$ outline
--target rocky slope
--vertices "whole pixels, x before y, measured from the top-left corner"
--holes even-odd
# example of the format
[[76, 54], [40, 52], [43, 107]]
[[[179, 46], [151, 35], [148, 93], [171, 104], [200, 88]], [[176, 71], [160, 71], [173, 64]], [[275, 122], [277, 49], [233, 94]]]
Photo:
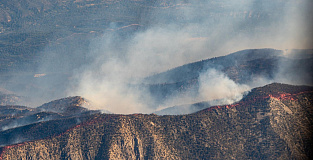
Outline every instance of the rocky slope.
[[94, 114], [81, 123], [63, 132], [49, 138], [25, 142], [13, 145], [9, 145], [1, 148], [0, 159], [312, 159], [312, 142], [313, 110], [312, 106], [313, 88], [306, 86], [295, 86], [276, 83], [254, 89], [242, 100], [237, 103], [231, 105], [211, 107], [193, 114], [177, 116], [164, 116], [135, 114], [127, 115]]

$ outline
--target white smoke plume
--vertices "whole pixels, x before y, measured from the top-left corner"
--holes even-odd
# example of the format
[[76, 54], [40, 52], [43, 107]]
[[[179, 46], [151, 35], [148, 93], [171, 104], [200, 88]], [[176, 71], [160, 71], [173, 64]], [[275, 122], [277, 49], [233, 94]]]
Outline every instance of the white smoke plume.
[[200, 87], [199, 92], [202, 99], [202, 101], [208, 101], [218, 99], [223, 99], [223, 98], [228, 100], [228, 104], [230, 104], [241, 99], [244, 92], [249, 90], [250, 88], [249, 86], [242, 84], [236, 84], [233, 80], [229, 79], [226, 75], [221, 72], [219, 72], [215, 69], [210, 69], [205, 72], [205, 73], [201, 74], [199, 79], [200, 83]]
[[[185, 110], [180, 113], [190, 113], [198, 111], [192, 108], [192, 104], [200, 102], [209, 102], [210, 106], [217, 105], [231, 104], [243, 98], [244, 94], [252, 88], [250, 86], [243, 84], [238, 84], [225, 75], [223, 72], [213, 68], [209, 68], [201, 73], [198, 80], [199, 86], [198, 93], [195, 95], [189, 91], [185, 92], [185, 94], [176, 95], [171, 98], [162, 105], [158, 107], [157, 111], [163, 110], [170, 107], [176, 106], [180, 106]], [[169, 114], [179, 114], [169, 110]]]

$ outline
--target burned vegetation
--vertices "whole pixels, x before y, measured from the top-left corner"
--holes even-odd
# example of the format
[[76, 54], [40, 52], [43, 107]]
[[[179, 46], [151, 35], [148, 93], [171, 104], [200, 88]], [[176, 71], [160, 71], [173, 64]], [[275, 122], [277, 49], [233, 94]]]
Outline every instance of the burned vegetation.
[[[140, 114], [125, 115], [107, 114], [96, 113], [82, 118], [80, 123], [74, 122], [74, 118], [56, 120], [43, 123], [34, 124], [16, 129], [13, 133], [24, 132], [37, 137], [29, 141], [2, 147], [1, 159], [19, 159], [25, 157], [31, 157], [35, 159], [148, 159], [263, 159], [311, 159], [313, 115], [312, 104], [313, 88], [306, 86], [296, 86], [275, 83], [254, 89], [242, 100], [231, 105], [213, 106], [192, 114], [175, 116], [164, 116]], [[10, 131], [1, 132], [2, 137], [9, 135]], [[40, 134], [33, 135], [32, 130]], [[46, 137], [39, 136], [44, 134], [50, 135]], [[53, 134], [48, 131], [53, 129]]]

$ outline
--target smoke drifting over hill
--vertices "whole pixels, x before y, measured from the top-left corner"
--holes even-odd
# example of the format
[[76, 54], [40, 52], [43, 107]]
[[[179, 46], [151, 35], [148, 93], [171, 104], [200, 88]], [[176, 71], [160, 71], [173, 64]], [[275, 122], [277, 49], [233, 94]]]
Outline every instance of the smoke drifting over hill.
[[[251, 88], [275, 81], [281, 81], [290, 83], [307, 84], [307, 80], [297, 78], [292, 72], [298, 72], [294, 68], [295, 64], [286, 64], [282, 60], [280, 70], [272, 80], [267, 77], [254, 77], [254, 81], [244, 84], [237, 84], [218, 69], [206, 68], [202, 70], [198, 80], [199, 88], [187, 90], [181, 93], [176, 93], [169, 96], [162, 102], [158, 102], [147, 88], [141, 86], [157, 83], [151, 82], [147, 83], [144, 78], [184, 64], [218, 56], [222, 56], [239, 50], [251, 48], [274, 48], [279, 49], [312, 48], [312, 0], [234, 0], [230, 1], [224, 0], [197, 1], [185, 0], [156, 0], [139, 3], [132, 1], [121, 1], [109, 3], [107, 10], [97, 9], [88, 12], [88, 6], [86, 10], [86, 15], [90, 19], [97, 19], [103, 15], [113, 15], [105, 19], [102, 35], [93, 35], [94, 31], [85, 30], [83, 23], [88, 23], [93, 21], [76, 20], [74, 24], [70, 24], [51, 32], [53, 39], [38, 58], [39, 63], [35, 75], [30, 76], [24, 73], [11, 79], [11, 83], [5, 82], [1, 87], [7, 88], [29, 99], [26, 104], [34, 107], [51, 100], [68, 96], [80, 95], [93, 102], [96, 109], [103, 109], [118, 113], [149, 113], [160, 107], [183, 104], [222, 98], [221, 103], [232, 102], [239, 99], [243, 93]], [[78, 36], [85, 32], [90, 33], [86, 38]], [[61, 34], [70, 36], [62, 38]], [[128, 8], [122, 11], [117, 8]], [[62, 20], [66, 21], [67, 16]], [[102, 24], [97, 21], [97, 25]], [[74, 30], [75, 34], [70, 34]]]
[[[191, 62], [211, 57], [224, 55], [244, 48], [276, 48], [280, 49], [297, 48], [310, 48], [312, 34], [310, 30], [312, 15], [307, 7], [312, 3], [308, 1], [262, 1], [258, 0], [252, 1], [235, 0], [231, 2], [221, 1], [214, 3], [210, 1], [205, 2], [193, 1], [177, 1], [165, 2], [164, 6], [152, 8], [147, 17], [142, 17], [141, 23], [145, 25], [143, 29], [131, 34], [122, 34], [118, 32], [105, 32], [102, 37], [93, 41], [88, 54], [93, 60], [93, 64], [76, 69], [77, 86], [69, 89], [69, 95], [80, 95], [94, 102], [96, 106], [117, 113], [132, 113], [141, 112], [146, 113], [154, 111], [156, 107], [150, 104], [151, 100], [150, 93], [133, 86], [142, 83], [142, 78]], [[249, 90], [249, 86], [237, 84], [216, 70], [210, 70], [201, 74], [199, 93], [194, 97], [187, 93], [168, 100], [173, 102], [190, 103], [196, 100], [210, 100], [224, 98], [230, 98], [230, 103], [241, 97], [243, 92]], [[262, 76], [258, 81], [262, 86], [264, 82], [274, 81], [265, 79], [261, 82]], [[251, 86], [257, 85], [251, 82]]]

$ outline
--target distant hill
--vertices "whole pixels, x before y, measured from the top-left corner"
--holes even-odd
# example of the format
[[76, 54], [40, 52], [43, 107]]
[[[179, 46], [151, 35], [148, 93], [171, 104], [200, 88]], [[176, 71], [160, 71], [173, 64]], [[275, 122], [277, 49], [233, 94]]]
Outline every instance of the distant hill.
[[87, 109], [82, 106], [87, 105], [88, 105], [88, 102], [83, 98], [78, 96], [76, 97], [70, 97], [57, 100], [47, 103], [46, 103], [41, 106], [40, 106], [36, 108], [45, 111], [54, 112], [64, 114], [66, 115], [71, 114], [78, 114], [87, 111]]
[[208, 59], [188, 64], [175, 68], [165, 72], [154, 75], [150, 77], [146, 78], [147, 83], [151, 83], [153, 84], [158, 83], [170, 83], [185, 82], [193, 79], [198, 78], [199, 74], [209, 68], [215, 68], [224, 71], [232, 79], [237, 82], [244, 83], [252, 77], [245, 75], [251, 75], [251, 72], [256, 72], [253, 74], [259, 74], [264, 73], [264, 75], [270, 77], [276, 69], [279, 58], [281, 58], [283, 51], [279, 50], [271, 49], [248, 49], [229, 54], [229, 55], [218, 57]]
[[[10, 105], [0, 106], [0, 146], [38, 139], [53, 135], [60, 132], [63, 132], [70, 127], [79, 123], [87, 116], [91, 114], [100, 113], [100, 111], [94, 110], [91, 111], [81, 106], [88, 106], [87, 102], [81, 97], [76, 97], [69, 97], [61, 99], [46, 103], [41, 106], [36, 108], [32, 108], [24, 106]], [[40, 126], [44, 123], [48, 123], [50, 125], [56, 125], [55, 127], [40, 133], [33, 132], [30, 130], [37, 130], [36, 128], [42, 129], [48, 126]], [[26, 135], [22, 132], [31, 132]], [[64, 126], [57, 126], [62, 125]]]
[[[249, 49], [240, 51], [224, 56], [212, 58], [188, 64], [171, 69], [165, 72], [159, 73], [149, 77], [144, 80], [145, 85], [149, 88], [151, 95], [155, 97], [157, 101], [163, 101], [172, 96], [183, 93], [189, 90], [196, 92], [199, 88], [199, 76], [204, 73], [209, 69], [215, 69], [223, 73], [233, 81], [239, 84], [248, 84], [252, 83], [254, 79], [261, 78], [270, 81], [277, 81], [287, 79], [293, 79], [299, 83], [313, 85], [313, 63], [311, 63], [313, 59], [313, 50], [291, 50], [289, 56], [284, 56], [284, 52], [282, 50], [268, 49]], [[277, 79], [277, 75], [282, 74], [281, 79]]]
[[22, 98], [12, 92], [2, 88], [0, 88], [0, 105], [12, 105], [17, 104], [20, 100]]
[[[25, 70], [30, 71], [34, 71], [39, 63], [41, 63], [40, 59], [42, 55], [42, 51], [48, 46], [58, 47], [64, 51], [69, 48], [74, 47], [80, 47], [81, 50], [87, 51], [90, 38], [102, 33], [108, 29], [115, 29], [132, 24], [138, 24], [141, 15], [146, 7], [150, 7], [154, 3], [149, 1], [105, 1], [99, 0], [93, 1], [81, 0], [83, 1], [69, 0], [62, 1], [48, 0], [14, 0], [10, 1], [0, 1], [0, 53], [0, 74], [2, 73]], [[133, 31], [137, 29], [139, 25], [135, 25], [125, 29], [128, 31]], [[133, 9], [131, 10], [127, 9], [130, 5]], [[77, 60], [77, 64], [82, 63]], [[83, 56], [74, 53], [77, 56]]]

